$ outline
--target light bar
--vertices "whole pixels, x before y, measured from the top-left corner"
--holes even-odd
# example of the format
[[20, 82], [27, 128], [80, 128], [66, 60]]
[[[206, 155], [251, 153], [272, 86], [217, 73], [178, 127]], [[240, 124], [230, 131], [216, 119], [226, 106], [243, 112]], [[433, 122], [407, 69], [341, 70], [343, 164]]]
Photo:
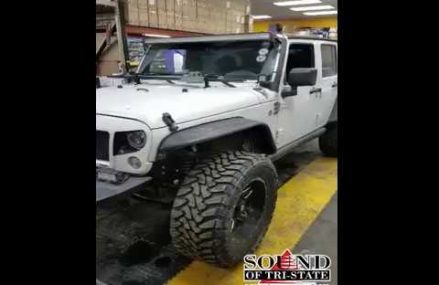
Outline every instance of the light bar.
[[334, 9], [334, 7], [330, 5], [321, 5], [317, 6], [312, 6], [298, 7], [294, 7], [290, 8], [290, 10], [299, 12], [302, 11], [307, 11], [324, 10], [329, 10]]
[[152, 34], [144, 33], [143, 36], [151, 37], [162, 38], [169, 38], [172, 36], [160, 34]]
[[277, 6], [293, 6], [302, 5], [313, 4], [317, 4], [321, 3], [321, 0], [296, 0], [294, 1], [286, 1], [274, 2], [273, 4]]
[[337, 11], [333, 10], [334, 11], [324, 11], [308, 12], [304, 12], [303, 14], [307, 16], [311, 16], [328, 15], [333, 15], [337, 14]]
[[267, 15], [252, 15], [253, 19], [267, 19], [272, 18], [271, 16]]

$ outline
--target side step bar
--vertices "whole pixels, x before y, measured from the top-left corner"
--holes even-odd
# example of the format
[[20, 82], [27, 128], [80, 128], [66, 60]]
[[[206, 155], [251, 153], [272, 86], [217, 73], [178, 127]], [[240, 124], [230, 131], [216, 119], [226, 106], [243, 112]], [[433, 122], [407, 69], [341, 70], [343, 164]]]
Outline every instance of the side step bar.
[[325, 133], [327, 128], [323, 127], [316, 130], [305, 136], [304, 136], [281, 148], [275, 153], [269, 156], [269, 158], [273, 161], [275, 161], [281, 158], [292, 151], [297, 147], [302, 144], [312, 140], [313, 139], [320, 136], [324, 133]]

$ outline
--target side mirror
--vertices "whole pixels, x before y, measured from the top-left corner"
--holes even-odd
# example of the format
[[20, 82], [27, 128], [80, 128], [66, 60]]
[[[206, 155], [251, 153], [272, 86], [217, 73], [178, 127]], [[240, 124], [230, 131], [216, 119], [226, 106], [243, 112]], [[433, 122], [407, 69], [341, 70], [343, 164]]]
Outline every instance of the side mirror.
[[292, 69], [291, 69], [288, 75], [288, 83], [291, 87], [306, 86], [310, 86], [315, 85], [317, 77], [317, 69], [313, 68], [294, 68]]

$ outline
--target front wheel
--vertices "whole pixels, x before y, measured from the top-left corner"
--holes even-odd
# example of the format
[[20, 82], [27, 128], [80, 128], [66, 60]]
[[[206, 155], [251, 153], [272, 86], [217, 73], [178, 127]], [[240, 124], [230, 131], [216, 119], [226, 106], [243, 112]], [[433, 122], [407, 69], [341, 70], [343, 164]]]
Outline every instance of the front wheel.
[[244, 255], [254, 251], [259, 244], [268, 229], [276, 203], [276, 194], [278, 183], [276, 171], [271, 161], [263, 155], [238, 151], [228, 151], [205, 159], [196, 165], [187, 175], [174, 201], [171, 213], [170, 230], [173, 243], [178, 252], [188, 257], [205, 261], [223, 267], [229, 267], [241, 262]]

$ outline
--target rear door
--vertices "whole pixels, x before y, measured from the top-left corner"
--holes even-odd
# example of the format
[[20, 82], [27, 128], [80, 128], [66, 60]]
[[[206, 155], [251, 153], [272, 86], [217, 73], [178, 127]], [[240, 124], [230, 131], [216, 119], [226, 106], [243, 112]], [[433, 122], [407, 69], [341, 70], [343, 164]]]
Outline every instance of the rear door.
[[316, 66], [318, 69], [317, 87], [322, 90], [316, 93], [315, 108], [315, 123], [317, 127], [324, 126], [327, 122], [337, 97], [338, 72], [337, 59], [337, 47], [336, 43], [326, 42], [321, 42], [316, 45]]

